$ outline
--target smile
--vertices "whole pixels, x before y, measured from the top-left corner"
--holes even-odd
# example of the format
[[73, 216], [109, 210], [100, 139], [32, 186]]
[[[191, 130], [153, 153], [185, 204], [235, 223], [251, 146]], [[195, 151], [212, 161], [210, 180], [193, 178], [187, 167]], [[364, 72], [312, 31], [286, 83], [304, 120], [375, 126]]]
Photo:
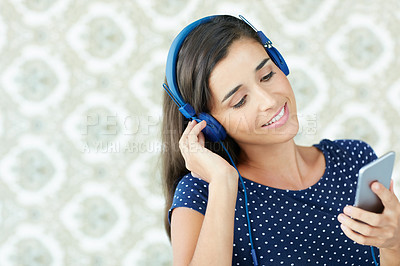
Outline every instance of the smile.
[[267, 128], [278, 127], [284, 125], [288, 119], [289, 115], [288, 109], [287, 107], [287, 103], [285, 103], [285, 104], [277, 114], [267, 123], [262, 126], [262, 127]]

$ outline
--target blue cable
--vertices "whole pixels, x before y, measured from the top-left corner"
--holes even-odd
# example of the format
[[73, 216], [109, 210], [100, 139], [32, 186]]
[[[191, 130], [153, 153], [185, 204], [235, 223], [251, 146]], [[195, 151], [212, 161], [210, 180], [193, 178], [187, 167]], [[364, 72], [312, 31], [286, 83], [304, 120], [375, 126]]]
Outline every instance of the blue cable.
[[374, 251], [373, 246], [369, 246], [371, 247], [371, 251], [374, 262], [376, 266], [378, 266], [379, 265], [376, 259]]
[[222, 142], [219, 139], [219, 143], [220, 143], [227, 154], [233, 166], [236, 170], [238, 172], [239, 178], [241, 182], [243, 188], [245, 201], [245, 207], [246, 215], [248, 223], [249, 235], [251, 247], [251, 254], [253, 259], [254, 265], [254, 266], [258, 266], [257, 256], [256, 255], [253, 243], [252, 237], [250, 220], [249, 215], [248, 206], [247, 195], [245, 185], [242, 177], [239, 172], [230, 154]]

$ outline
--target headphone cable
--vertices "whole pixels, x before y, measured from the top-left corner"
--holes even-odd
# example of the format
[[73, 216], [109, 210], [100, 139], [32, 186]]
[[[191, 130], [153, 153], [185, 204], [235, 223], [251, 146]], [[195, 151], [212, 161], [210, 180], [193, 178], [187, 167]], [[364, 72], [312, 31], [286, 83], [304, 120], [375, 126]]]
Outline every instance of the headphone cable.
[[233, 160], [230, 154], [220, 139], [219, 142], [227, 154], [233, 166], [236, 170], [238, 172], [239, 178], [241, 182], [243, 188], [245, 203], [245, 208], [248, 225], [249, 236], [250, 240], [251, 248], [251, 253], [254, 264], [254, 266], [258, 266], [258, 263], [256, 253], [254, 248], [252, 236], [250, 219], [249, 217], [248, 204], [246, 188], [242, 177]]

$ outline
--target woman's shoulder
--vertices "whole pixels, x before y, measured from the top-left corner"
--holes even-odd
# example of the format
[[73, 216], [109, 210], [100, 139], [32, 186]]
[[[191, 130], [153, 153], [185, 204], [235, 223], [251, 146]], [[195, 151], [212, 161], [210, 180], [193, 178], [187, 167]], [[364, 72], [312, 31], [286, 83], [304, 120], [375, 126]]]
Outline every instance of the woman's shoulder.
[[188, 173], [181, 178], [177, 185], [176, 190], [177, 191], [184, 191], [188, 189], [195, 189], [197, 190], [206, 189], [207, 191], [208, 187], [208, 183], [200, 178], [195, 177], [190, 174], [192, 173]]
[[174, 194], [173, 201], [168, 213], [168, 219], [170, 223], [173, 209], [180, 207], [186, 207], [197, 211], [204, 215], [206, 209], [208, 198], [208, 183], [201, 179], [193, 176], [189, 173], [182, 177], [178, 183]]
[[350, 158], [360, 159], [364, 161], [371, 161], [377, 158], [377, 157], [372, 147], [366, 142], [362, 140], [356, 139], [338, 139], [334, 140], [326, 139], [323, 139], [317, 144], [312, 145], [320, 149], [325, 153], [332, 155], [330, 157], [343, 159]]
[[333, 140], [327, 139], [323, 139], [317, 144], [312, 145], [318, 147], [328, 150], [342, 149], [350, 151], [358, 151], [373, 150], [371, 146], [366, 142], [362, 140], [356, 139], [339, 139]]
[[199, 198], [199, 199], [207, 201], [208, 195], [208, 183], [200, 178], [195, 177], [188, 173], [181, 178], [176, 187], [174, 195], [174, 201], [184, 201], [185, 199], [190, 200], [194, 198]]

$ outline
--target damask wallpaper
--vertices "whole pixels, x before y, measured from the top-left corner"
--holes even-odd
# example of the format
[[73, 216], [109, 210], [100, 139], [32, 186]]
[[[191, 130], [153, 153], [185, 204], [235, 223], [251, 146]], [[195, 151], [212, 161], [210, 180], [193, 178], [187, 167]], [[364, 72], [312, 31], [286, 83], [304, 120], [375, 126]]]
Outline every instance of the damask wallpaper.
[[[301, 128], [296, 140], [298, 144], [311, 145], [323, 138], [356, 138], [368, 142], [379, 156], [392, 149], [400, 154], [399, 134], [400, 130], [400, 33], [400, 2], [396, 0], [326, 0], [239, 1], [183, 0], [0, 0], [0, 265], [69, 265], [98, 266], [121, 265], [172, 265], [171, 248], [162, 225], [163, 198], [161, 188], [159, 155], [161, 148], [160, 138], [162, 86], [166, 57], [170, 43], [178, 32], [191, 21], [210, 14], [242, 14], [267, 34], [285, 57], [291, 71], [288, 77], [296, 94]], [[396, 195], [400, 190], [400, 162], [397, 158], [394, 175]]]

